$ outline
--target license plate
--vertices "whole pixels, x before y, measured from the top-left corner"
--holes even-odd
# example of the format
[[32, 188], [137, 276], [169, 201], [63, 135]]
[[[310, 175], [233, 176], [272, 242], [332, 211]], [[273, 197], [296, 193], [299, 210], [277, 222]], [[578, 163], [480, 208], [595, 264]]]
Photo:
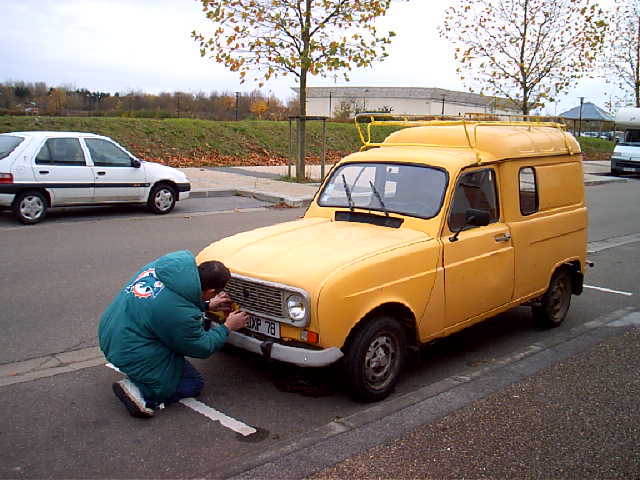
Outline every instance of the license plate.
[[273, 337], [280, 338], [280, 326], [279, 322], [250, 315], [246, 327], [248, 330], [264, 334]]
[[622, 171], [629, 172], [633, 172], [640, 171], [640, 168], [626, 167], [622, 169], [624, 170]]

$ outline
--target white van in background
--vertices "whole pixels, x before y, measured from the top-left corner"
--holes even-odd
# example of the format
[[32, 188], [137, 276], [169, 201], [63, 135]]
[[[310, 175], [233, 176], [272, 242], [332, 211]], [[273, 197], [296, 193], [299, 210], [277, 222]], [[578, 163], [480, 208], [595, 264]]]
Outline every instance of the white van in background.
[[617, 112], [615, 120], [617, 129], [624, 130], [622, 138], [616, 145], [613, 153], [611, 157], [611, 175], [620, 175], [624, 173], [640, 173], [640, 108], [632, 107], [626, 107], [621, 109]]

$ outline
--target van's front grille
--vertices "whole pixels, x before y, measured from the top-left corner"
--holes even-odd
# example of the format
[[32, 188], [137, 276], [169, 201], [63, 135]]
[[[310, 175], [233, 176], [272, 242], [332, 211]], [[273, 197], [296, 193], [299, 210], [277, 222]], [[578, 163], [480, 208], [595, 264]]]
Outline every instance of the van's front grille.
[[256, 314], [260, 314], [277, 319], [283, 319], [284, 315], [283, 303], [284, 291], [277, 287], [242, 278], [232, 277], [226, 285], [225, 290], [234, 301], [239, 304], [241, 308]]

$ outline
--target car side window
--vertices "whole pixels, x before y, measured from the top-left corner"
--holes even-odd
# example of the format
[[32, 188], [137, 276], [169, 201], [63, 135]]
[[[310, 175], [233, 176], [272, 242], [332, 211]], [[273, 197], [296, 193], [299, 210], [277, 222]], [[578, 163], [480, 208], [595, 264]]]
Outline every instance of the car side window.
[[132, 167], [132, 159], [127, 153], [116, 145], [104, 139], [86, 138], [85, 143], [90, 153], [94, 166]]
[[495, 173], [493, 169], [483, 169], [463, 174], [459, 179], [454, 193], [453, 200], [448, 220], [449, 230], [454, 231], [459, 230], [465, 226], [466, 215], [467, 209], [474, 209], [488, 211], [490, 219], [489, 223], [496, 223], [499, 219], [499, 213]]
[[520, 211], [523, 216], [533, 214], [539, 210], [539, 199], [535, 169], [531, 167], [520, 168], [519, 175], [519, 195]]
[[45, 142], [38, 153], [35, 162], [36, 164], [66, 166], [82, 166], [86, 165], [85, 158], [78, 139], [76, 138], [48, 138]]

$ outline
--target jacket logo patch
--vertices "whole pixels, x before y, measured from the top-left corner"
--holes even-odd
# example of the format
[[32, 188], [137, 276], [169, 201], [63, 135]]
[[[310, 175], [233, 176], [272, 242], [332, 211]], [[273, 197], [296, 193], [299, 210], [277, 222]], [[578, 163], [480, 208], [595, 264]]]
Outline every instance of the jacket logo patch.
[[150, 268], [140, 273], [133, 282], [133, 283], [126, 287], [126, 292], [132, 294], [137, 298], [154, 298], [164, 289], [164, 284], [158, 280], [154, 268]]

